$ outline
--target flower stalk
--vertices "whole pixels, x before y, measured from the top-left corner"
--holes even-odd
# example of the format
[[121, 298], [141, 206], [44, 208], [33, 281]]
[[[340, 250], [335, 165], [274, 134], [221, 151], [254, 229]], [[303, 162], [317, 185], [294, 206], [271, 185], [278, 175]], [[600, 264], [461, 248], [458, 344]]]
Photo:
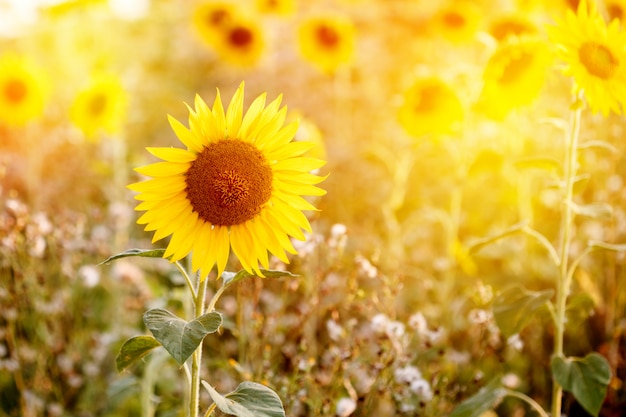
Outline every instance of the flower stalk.
[[[553, 357], [564, 357], [563, 342], [566, 320], [565, 316], [568, 296], [572, 279], [569, 262], [569, 254], [574, 216], [572, 205], [574, 192], [574, 187], [577, 169], [577, 150], [579, 138], [581, 115], [583, 107], [581, 98], [577, 97], [574, 105], [571, 123], [566, 140], [564, 175], [564, 198], [562, 204], [562, 213], [560, 233], [560, 246], [559, 275], [557, 280], [555, 314], [555, 332]], [[552, 416], [557, 417], [561, 415], [561, 410], [563, 389], [554, 379], [552, 394]]]
[[[191, 374], [191, 380], [189, 410], [189, 417], [198, 417], [199, 405], [200, 379], [200, 373], [202, 358], [202, 349], [203, 345], [201, 342], [198, 347], [192, 355]], [[208, 278], [206, 278], [198, 283], [196, 293], [191, 295], [194, 296], [194, 308], [195, 318], [201, 317], [204, 313], [204, 307]]]

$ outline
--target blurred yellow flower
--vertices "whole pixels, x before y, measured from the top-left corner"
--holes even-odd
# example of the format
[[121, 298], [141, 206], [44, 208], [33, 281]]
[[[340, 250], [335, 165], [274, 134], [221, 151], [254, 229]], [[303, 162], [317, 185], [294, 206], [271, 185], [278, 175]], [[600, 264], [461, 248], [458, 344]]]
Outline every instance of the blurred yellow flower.
[[564, 20], [558, 21], [556, 26], [549, 26], [548, 29], [551, 40], [557, 45], [560, 58], [566, 63], [565, 74], [574, 77], [576, 91], [582, 90], [591, 110], [595, 113], [599, 111], [606, 116], [610, 111], [620, 115], [626, 102], [626, 51], [624, 47], [626, 43], [626, 33], [620, 30], [620, 22], [614, 19], [608, 27], [593, 4], [589, 9], [585, 0], [581, 0], [576, 14], [568, 10]]
[[319, 128], [314, 122], [297, 111], [292, 111], [288, 116], [288, 120], [297, 120], [299, 124], [299, 128], [295, 135], [294, 140], [299, 141], [309, 142], [315, 145], [303, 155], [309, 157], [326, 160], [327, 156], [326, 147], [322, 133]]
[[340, 65], [350, 63], [354, 54], [355, 32], [353, 23], [347, 18], [336, 15], [327, 15], [323, 16], [313, 16], [303, 21], [299, 28], [298, 33], [299, 48], [301, 53], [304, 58], [326, 72], [332, 72], [337, 69]]
[[244, 66], [252, 66], [256, 64], [261, 57], [265, 47], [264, 35], [262, 30], [255, 20], [238, 17], [220, 31], [219, 37], [216, 41], [215, 46], [217, 53], [227, 62], [235, 65]]
[[97, 134], [103, 132], [112, 135], [119, 134], [126, 119], [128, 107], [128, 99], [127, 94], [120, 81], [115, 75], [100, 75], [94, 78], [89, 87], [79, 93], [76, 97], [70, 110], [70, 118], [75, 125], [80, 128], [88, 139], [94, 139]]
[[195, 28], [203, 40], [211, 46], [215, 46], [216, 42], [220, 39], [222, 31], [230, 26], [238, 14], [237, 10], [233, 4], [225, 2], [207, 2], [199, 5], [194, 11], [192, 17], [192, 21]]
[[619, 19], [622, 24], [626, 16], [626, 0], [605, 0], [604, 2], [606, 11], [608, 16], [609, 23], [615, 19]]
[[298, 128], [297, 121], [284, 126], [287, 111], [286, 107], [280, 108], [281, 95], [265, 107], [266, 93], [257, 97], [244, 114], [244, 84], [241, 83], [225, 112], [218, 92], [211, 110], [198, 95], [195, 100], [195, 110], [190, 109], [189, 130], [174, 118], [168, 117], [172, 128], [186, 148], [148, 148], [149, 153], [165, 161], [137, 168], [138, 173], [155, 178], [129, 185], [130, 189], [140, 192], [135, 198], [142, 201], [135, 209], [146, 212], [138, 219], [138, 224], [145, 224], [145, 231], [155, 231], [153, 242], [172, 234], [164, 256], [175, 262], [192, 252], [192, 269], [201, 270], [204, 276], [216, 265], [219, 276], [225, 270], [231, 248], [245, 270], [262, 276], [259, 265], [268, 268], [268, 251], [288, 263], [285, 251], [295, 253], [290, 236], [304, 241], [303, 229], [310, 232], [310, 225], [302, 210], [316, 210], [302, 196], [318, 196], [326, 193], [315, 185], [325, 179], [309, 172], [324, 165], [325, 161], [301, 156], [315, 145], [307, 142], [291, 142]]
[[537, 28], [534, 23], [527, 18], [525, 14], [519, 13], [514, 14], [509, 14], [498, 17], [491, 22], [489, 26], [489, 32], [496, 40], [500, 42], [504, 41], [511, 36], [515, 36], [519, 37], [525, 35], [533, 35], [537, 33]]
[[257, 10], [262, 13], [274, 14], [284, 16], [289, 15], [293, 13], [295, 9], [295, 0], [256, 0]]
[[24, 58], [12, 54], [8, 54], [0, 58], [0, 123], [12, 126], [20, 126], [25, 124], [29, 121], [38, 117], [43, 113], [45, 98], [44, 77], [40, 70]]
[[473, 40], [480, 26], [481, 20], [481, 11], [478, 6], [468, 1], [459, 1], [450, 3], [440, 9], [436, 14], [433, 21], [434, 27], [438, 34], [450, 41], [458, 43]]
[[398, 117], [400, 123], [409, 134], [416, 136], [422, 136], [428, 134], [437, 134], [448, 133], [456, 129], [464, 117], [463, 107], [455, 91], [444, 81], [436, 77], [425, 77], [417, 80], [404, 94], [404, 100], [399, 110]]
[[483, 73], [484, 84], [476, 108], [492, 119], [503, 119], [514, 109], [529, 105], [536, 99], [545, 82], [545, 78], [552, 59], [549, 49], [543, 41], [532, 38], [509, 38], [509, 42], [502, 43], [490, 58]]

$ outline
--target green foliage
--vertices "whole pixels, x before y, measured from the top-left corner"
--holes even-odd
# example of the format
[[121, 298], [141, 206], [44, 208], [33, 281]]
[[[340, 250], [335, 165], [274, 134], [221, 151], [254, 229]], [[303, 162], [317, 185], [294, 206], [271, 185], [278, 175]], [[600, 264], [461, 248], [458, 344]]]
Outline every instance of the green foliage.
[[139, 257], [162, 258], [164, 253], [165, 253], [165, 249], [128, 249], [128, 250], [109, 257], [98, 265], [108, 264], [112, 261], [128, 257]]
[[137, 336], [127, 340], [122, 346], [116, 358], [116, 365], [119, 373], [126, 369], [136, 361], [142, 358], [152, 351], [155, 348], [161, 346], [161, 343], [152, 337], [148, 336]]
[[604, 357], [597, 353], [592, 353], [582, 358], [570, 358], [554, 357], [551, 362], [551, 368], [554, 379], [562, 386], [564, 390], [571, 392], [578, 401], [588, 412], [594, 416], [598, 416], [606, 394], [607, 388], [611, 378], [611, 372], [609, 364]]
[[235, 415], [239, 417], [286, 417], [281, 400], [275, 392], [269, 388], [261, 384], [248, 381], [243, 382], [233, 391], [223, 396], [216, 391], [212, 386], [204, 381], [201, 382], [219, 409], [226, 414]]
[[486, 386], [482, 388], [473, 396], [464, 401], [458, 406], [454, 410], [449, 417], [478, 417], [483, 413], [497, 406], [507, 394], [507, 390], [501, 386], [499, 378], [495, 378]]
[[508, 337], [521, 331], [535, 312], [546, 304], [553, 295], [554, 291], [550, 289], [536, 292], [527, 290], [520, 286], [516, 285], [505, 290], [498, 295], [494, 301], [493, 311], [496, 322], [503, 334]]
[[[225, 271], [222, 273], [221, 277], [223, 280], [223, 285], [227, 286], [251, 277], [256, 277], [257, 275], [248, 272], [244, 270], [241, 270], [236, 273]], [[260, 269], [261, 273], [263, 274], [263, 278], [278, 278], [287, 277], [294, 278], [298, 276], [288, 271], [272, 270]]]
[[196, 349], [206, 335], [217, 331], [222, 323], [222, 315], [215, 311], [207, 313], [188, 322], [166, 310], [158, 308], [149, 310], [144, 314], [144, 322], [146, 326], [152, 333], [157, 341], [159, 341], [176, 361], [182, 365]]

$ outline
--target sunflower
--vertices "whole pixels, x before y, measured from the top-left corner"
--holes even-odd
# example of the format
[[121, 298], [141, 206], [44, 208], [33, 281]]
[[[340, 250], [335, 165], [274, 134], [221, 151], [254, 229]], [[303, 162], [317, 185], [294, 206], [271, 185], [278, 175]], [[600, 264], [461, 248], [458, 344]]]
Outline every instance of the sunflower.
[[43, 113], [45, 98], [44, 78], [38, 69], [26, 60], [15, 55], [10, 54], [5, 56], [0, 59], [0, 122], [10, 126], [20, 126], [33, 119], [38, 117]]
[[479, 7], [468, 1], [461, 1], [453, 3], [441, 8], [436, 14], [433, 21], [435, 28], [439, 35], [450, 41], [459, 43], [468, 41], [473, 39], [479, 28], [481, 20], [481, 13]]
[[532, 38], [511, 38], [506, 42], [500, 45], [489, 60], [483, 74], [484, 84], [476, 107], [491, 119], [503, 119], [514, 109], [529, 105], [534, 102], [544, 84], [547, 72], [552, 60], [548, 47], [543, 41]]
[[127, 95], [118, 78], [109, 74], [96, 76], [89, 87], [78, 94], [75, 99], [70, 110], [70, 118], [76, 126], [82, 130], [87, 138], [94, 139], [97, 133], [102, 132], [112, 135], [119, 134], [126, 117], [128, 101]]
[[256, 5], [258, 10], [262, 13], [274, 14], [278, 15], [285, 16], [289, 15], [293, 13], [295, 9], [295, 0], [256, 0]]
[[612, 21], [615, 19], [619, 19], [620, 23], [623, 23], [626, 16], [626, 0], [605, 0], [604, 4], [606, 12], [608, 16], [608, 21]]
[[626, 32], [620, 31], [620, 20], [614, 20], [607, 26], [593, 4], [588, 8], [585, 0], [581, 0], [576, 14], [568, 10], [564, 20], [559, 21], [556, 26], [549, 26], [548, 29], [551, 40], [557, 45], [560, 58], [566, 63], [565, 74], [574, 78], [576, 92], [582, 91], [593, 113], [600, 111], [605, 116], [612, 111], [620, 115], [626, 102], [626, 51], [623, 47], [626, 43]]
[[515, 36], [519, 37], [525, 35], [533, 35], [537, 33], [537, 27], [527, 18], [525, 14], [519, 13], [514, 14], [509, 14], [500, 16], [491, 22], [489, 28], [489, 32], [496, 40], [500, 42], [504, 41], [511, 36]]
[[435, 134], [448, 133], [456, 129], [465, 116], [460, 100], [452, 88], [444, 81], [436, 77], [425, 77], [417, 80], [404, 94], [404, 100], [399, 110], [398, 117], [400, 123], [410, 135], [421, 136], [427, 134]]
[[302, 56], [307, 60], [317, 66], [323, 71], [328, 72], [332, 72], [337, 69], [340, 65], [351, 62], [354, 51], [354, 43], [355, 31], [353, 23], [348, 19], [337, 15], [312, 16], [301, 23], [298, 32], [299, 49]]
[[235, 20], [224, 26], [221, 30], [214, 46], [221, 58], [232, 64], [242, 66], [251, 66], [257, 63], [263, 53], [265, 46], [264, 36], [260, 26], [254, 20], [244, 18], [239, 15]]
[[207, 2], [199, 5], [194, 11], [192, 17], [193, 25], [200, 36], [209, 46], [214, 46], [221, 36], [222, 31], [230, 25], [238, 14], [237, 10], [232, 4], [225, 2]]
[[244, 115], [244, 84], [241, 83], [225, 112], [218, 92], [211, 110], [198, 95], [195, 99], [195, 110], [190, 108], [189, 129], [170, 116], [169, 121], [175, 133], [186, 148], [146, 148], [150, 153], [164, 161], [137, 168], [136, 172], [154, 178], [129, 185], [130, 189], [140, 193], [135, 197], [142, 202], [135, 209], [146, 212], [136, 222], [146, 225], [145, 230], [154, 231], [153, 242], [171, 235], [164, 257], [176, 262], [192, 252], [192, 269], [201, 270], [204, 277], [216, 264], [218, 276], [224, 271], [231, 249], [246, 271], [262, 276], [259, 265], [268, 268], [268, 251], [284, 262], [288, 262], [286, 252], [296, 253], [289, 237], [304, 240], [303, 230], [311, 232], [310, 224], [302, 211], [316, 209], [301, 196], [318, 196], [326, 193], [315, 185], [325, 179], [309, 172], [324, 165], [325, 161], [300, 156], [315, 146], [307, 142], [291, 142], [298, 128], [297, 122], [284, 125], [287, 109], [280, 107], [281, 95], [265, 107], [266, 93], [257, 97]]

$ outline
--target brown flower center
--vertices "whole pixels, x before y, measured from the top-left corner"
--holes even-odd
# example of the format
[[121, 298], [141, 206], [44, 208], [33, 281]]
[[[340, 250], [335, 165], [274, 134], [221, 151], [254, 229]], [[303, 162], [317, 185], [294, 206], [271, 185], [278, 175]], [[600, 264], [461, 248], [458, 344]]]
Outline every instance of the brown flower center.
[[18, 79], [13, 79], [8, 81], [5, 85], [4, 90], [5, 97], [10, 101], [14, 103], [17, 103], [21, 101], [26, 97], [27, 93], [27, 88], [26, 84], [22, 81]]
[[463, 15], [452, 11], [447, 11], [449, 12], [444, 13], [442, 17], [443, 21], [446, 26], [453, 28], [461, 28], [466, 24], [466, 20]]
[[322, 46], [331, 49], [336, 47], [339, 43], [340, 38], [339, 35], [335, 29], [327, 25], [321, 24], [323, 25], [318, 26], [316, 30], [316, 35], [317, 39]]
[[414, 108], [417, 113], [427, 113], [435, 111], [444, 105], [445, 99], [444, 97], [445, 93], [441, 87], [437, 85], [427, 85], [421, 88], [417, 94], [416, 100], [416, 104]]
[[99, 93], [90, 98], [88, 105], [88, 110], [89, 114], [95, 117], [99, 116], [104, 112], [107, 105], [107, 97], [103, 94]]
[[522, 52], [518, 55], [513, 57], [502, 69], [502, 73], [498, 79], [498, 82], [503, 85], [509, 85], [516, 84], [532, 66], [533, 62], [533, 54], [528, 52]]
[[218, 27], [222, 25], [229, 20], [230, 14], [227, 10], [223, 9], [216, 9], [210, 11], [206, 16], [206, 22], [210, 25], [208, 26]]
[[272, 171], [263, 154], [253, 144], [235, 139], [226, 139], [211, 144], [204, 148], [192, 163], [186, 174], [186, 193], [194, 211], [204, 220], [214, 225], [229, 226], [240, 224], [252, 219], [260, 212], [264, 204], [270, 199], [272, 191]]
[[610, 79], [614, 74], [619, 62], [610, 49], [600, 43], [594, 42], [586, 42], [581, 45], [578, 51], [579, 60], [591, 75], [595, 76], [604, 80]]
[[229, 42], [234, 46], [240, 48], [244, 48], [253, 42], [253, 34], [248, 28], [240, 26], [236, 26], [230, 30], [229, 35]]

